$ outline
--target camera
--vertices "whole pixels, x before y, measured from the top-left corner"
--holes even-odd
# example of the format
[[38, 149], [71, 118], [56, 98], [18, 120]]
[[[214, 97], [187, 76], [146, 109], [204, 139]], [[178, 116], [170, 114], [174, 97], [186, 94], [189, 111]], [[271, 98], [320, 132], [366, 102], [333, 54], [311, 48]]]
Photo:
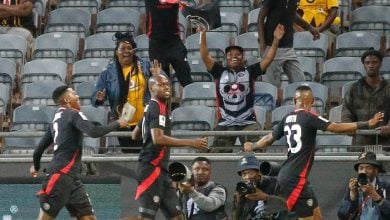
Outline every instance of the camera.
[[261, 163], [259, 168], [262, 175], [273, 176], [277, 176], [281, 168], [281, 165], [279, 163], [273, 162], [271, 162], [265, 161]]
[[168, 170], [170, 179], [175, 182], [187, 182], [191, 180], [192, 174], [192, 173], [189, 168], [185, 165], [179, 162], [174, 162], [169, 165]]
[[369, 183], [367, 175], [364, 173], [359, 173], [357, 178], [358, 182], [358, 185], [367, 185]]
[[256, 192], [256, 183], [254, 182], [238, 182], [236, 186], [236, 190], [239, 194], [244, 195], [254, 193]]

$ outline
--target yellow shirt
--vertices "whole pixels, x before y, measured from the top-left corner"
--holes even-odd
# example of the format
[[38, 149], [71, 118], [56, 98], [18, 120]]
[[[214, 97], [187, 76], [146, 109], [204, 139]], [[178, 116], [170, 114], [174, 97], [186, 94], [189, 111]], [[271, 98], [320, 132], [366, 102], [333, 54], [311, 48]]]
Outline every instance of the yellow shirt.
[[138, 121], [142, 119], [144, 111], [144, 94], [146, 86], [146, 82], [143, 72], [142, 74], [142, 70], [139, 65], [138, 67], [138, 73], [137, 75], [133, 65], [130, 67], [126, 67], [122, 68], [122, 70], [125, 80], [129, 74], [132, 73], [130, 77], [129, 85], [129, 89], [128, 93], [127, 102], [134, 106], [136, 109], [133, 119], [129, 122], [129, 125], [132, 126], [137, 125]]
[[314, 23], [316, 27], [320, 27], [323, 24], [327, 17], [330, 9], [333, 7], [337, 7], [338, 9], [339, 5], [338, 0], [300, 0], [298, 8], [298, 10], [302, 10], [303, 12], [302, 18], [307, 22], [310, 24]]

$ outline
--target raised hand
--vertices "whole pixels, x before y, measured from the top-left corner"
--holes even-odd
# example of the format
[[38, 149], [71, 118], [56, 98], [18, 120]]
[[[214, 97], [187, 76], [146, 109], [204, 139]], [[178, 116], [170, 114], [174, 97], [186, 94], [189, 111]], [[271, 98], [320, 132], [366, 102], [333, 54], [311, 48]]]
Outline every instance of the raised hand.
[[197, 149], [201, 150], [209, 148], [208, 147], [208, 138], [206, 137], [202, 137], [204, 138], [198, 138], [193, 140], [193, 142], [192, 146]]
[[253, 152], [253, 143], [251, 142], [245, 142], [243, 148], [244, 152]]
[[122, 128], [127, 128], [128, 126], [128, 121], [125, 120], [121, 118], [116, 121], [120, 124], [121, 129]]
[[150, 70], [153, 76], [159, 75], [161, 73], [161, 69], [162, 69], [161, 63], [158, 62], [158, 60], [154, 59], [152, 63], [152, 68], [151, 66]]
[[97, 91], [96, 95], [96, 99], [99, 101], [104, 101], [106, 96], [106, 90], [104, 89], [100, 91]]
[[373, 127], [378, 123], [382, 121], [383, 121], [384, 115], [384, 113], [380, 112], [379, 112], [375, 114], [373, 118], [372, 118], [368, 121], [369, 125], [369, 127]]
[[35, 178], [38, 176], [38, 171], [36, 171], [34, 166], [33, 164], [30, 168], [30, 175]]
[[284, 26], [280, 24], [278, 24], [275, 29], [274, 32], [274, 39], [275, 37], [278, 41], [279, 40], [284, 36], [285, 32]]

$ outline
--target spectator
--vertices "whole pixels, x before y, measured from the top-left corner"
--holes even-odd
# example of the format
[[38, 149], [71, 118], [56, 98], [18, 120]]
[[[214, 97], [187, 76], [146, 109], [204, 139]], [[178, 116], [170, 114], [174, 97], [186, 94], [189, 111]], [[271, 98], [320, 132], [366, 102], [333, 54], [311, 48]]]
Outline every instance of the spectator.
[[170, 83], [166, 76], [159, 74], [156, 70], [156, 74], [149, 79], [148, 84], [152, 97], [142, 119], [135, 129], [132, 134], [132, 138], [136, 140], [141, 138], [141, 132], [142, 130], [143, 147], [139, 155], [137, 170], [137, 179], [139, 183], [136, 192], [135, 199], [139, 201], [140, 205], [139, 209], [142, 219], [153, 219], [160, 207], [167, 219], [181, 219], [181, 206], [175, 189], [172, 187], [168, 172], [168, 164], [170, 157], [170, 148], [174, 147], [189, 146], [201, 150], [208, 147], [207, 138], [189, 139], [178, 139], [170, 137], [171, 131], [170, 118], [170, 114], [167, 108], [168, 101], [171, 95], [171, 91]]
[[[225, 131], [258, 130], [258, 126], [256, 123], [254, 111], [254, 82], [259, 75], [263, 74], [273, 59], [280, 39], [284, 36], [284, 26], [278, 25], [274, 31], [274, 37], [272, 45], [267, 53], [260, 62], [245, 67], [245, 60], [243, 47], [237, 46], [230, 46], [225, 49], [227, 64], [226, 68], [216, 62], [213, 58], [209, 56], [206, 39], [206, 32], [203, 30], [200, 31], [201, 38], [200, 49], [201, 57], [207, 69], [216, 80], [217, 99], [219, 114], [218, 126], [214, 130]], [[236, 137], [219, 136], [215, 138], [214, 146], [219, 147], [233, 146]], [[224, 152], [217, 149], [212, 149], [215, 151]], [[242, 144], [245, 139], [240, 138]]]
[[72, 217], [79, 219], [96, 219], [89, 197], [84, 186], [80, 180], [80, 176], [82, 168], [82, 152], [83, 132], [92, 137], [100, 137], [114, 130], [120, 126], [123, 127], [127, 126], [126, 121], [121, 119], [104, 126], [96, 126], [86, 118], [84, 114], [80, 111], [80, 101], [74, 90], [66, 86], [60, 86], [53, 91], [53, 101], [60, 106], [54, 117], [53, 124], [52, 122], [36, 148], [33, 155], [33, 160], [34, 164], [30, 167], [30, 173], [32, 177], [37, 177], [40, 166], [40, 162], [43, 152], [50, 146], [54, 145], [54, 150], [53, 157], [44, 177], [42, 189], [38, 193], [40, 204], [39, 220], [46, 220], [55, 219], [63, 207], [67, 208]]
[[334, 123], [327, 120], [310, 112], [314, 100], [312, 91], [310, 87], [303, 84], [296, 89], [294, 101], [295, 101], [296, 110], [286, 115], [276, 126], [272, 132], [265, 136], [255, 143], [248, 142], [244, 144], [244, 151], [251, 151], [264, 148], [271, 145], [275, 141], [286, 135], [288, 146], [288, 155], [287, 159], [283, 164], [278, 176], [278, 183], [282, 197], [286, 199], [289, 211], [295, 211], [300, 219], [310, 218], [319, 219], [322, 217], [318, 203], [310, 184], [307, 179], [314, 160], [316, 136], [318, 130], [329, 131], [337, 133], [353, 132], [359, 129], [374, 127], [377, 123], [383, 119], [383, 113], [377, 113], [373, 118], [366, 122], [348, 123]]
[[0, 34], [13, 34], [21, 36], [28, 41], [29, 45], [31, 46], [36, 29], [34, 25], [33, 15], [33, 11], [35, 0], [4, 0], [0, 5]]
[[287, 214], [287, 207], [283, 199], [274, 195], [276, 191], [277, 183], [277, 179], [274, 177], [260, 175], [259, 162], [254, 155], [244, 155], [239, 162], [238, 173], [241, 177], [243, 182], [237, 183], [239, 184], [244, 183], [246, 186], [253, 187], [257, 192], [247, 194], [237, 191], [239, 187], [237, 187], [234, 197], [233, 208], [233, 220], [239, 220], [272, 219], [285, 219]]
[[187, 50], [180, 37], [178, 12], [179, 13], [180, 0], [145, 0], [146, 14], [147, 34], [149, 38], [149, 56], [151, 60], [157, 59], [160, 62], [165, 73], [170, 73], [169, 66], [171, 64], [176, 74], [177, 79], [183, 87], [193, 82], [190, 74], [191, 70], [186, 58], [187, 54]]
[[[116, 44], [113, 61], [108, 64], [107, 69], [102, 72], [96, 84], [96, 88], [92, 96], [92, 105], [96, 106], [103, 105], [106, 99], [108, 99], [110, 105], [112, 118], [117, 119], [122, 113], [122, 108], [127, 102], [136, 108], [133, 118], [129, 122], [129, 128], [119, 129], [119, 131], [129, 131], [134, 129], [139, 120], [141, 120], [143, 116], [145, 105], [150, 101], [150, 94], [148, 89], [147, 82], [152, 73], [150, 71], [151, 65], [149, 61], [145, 61], [136, 56], [134, 52], [137, 46], [132, 36], [129, 32], [125, 33], [116, 32], [115, 36]], [[142, 142], [138, 141], [134, 141], [129, 137], [118, 137], [118, 140], [121, 147], [127, 147], [142, 146]], [[123, 148], [122, 152], [126, 153], [137, 152], [137, 151]]]
[[224, 208], [227, 197], [227, 192], [225, 187], [211, 180], [211, 162], [208, 158], [204, 157], [196, 157], [192, 162], [193, 183], [185, 182], [179, 184], [179, 188], [181, 193], [183, 193], [184, 200], [183, 203], [183, 207], [186, 219], [191, 220], [227, 220], [227, 215]]
[[319, 38], [320, 34], [317, 29], [313, 27], [301, 18], [296, 12], [298, 0], [264, 0], [258, 16], [258, 32], [261, 56], [262, 54], [262, 57], [272, 44], [274, 36], [273, 36], [272, 32], [278, 24], [282, 24], [285, 28], [286, 33], [280, 41], [274, 61], [271, 64], [262, 80], [271, 83], [277, 87], [281, 88], [281, 74], [284, 73], [288, 76], [290, 83], [305, 81], [305, 77], [301, 65], [297, 59], [297, 57], [293, 48], [293, 23], [294, 21], [300, 26], [306, 30], [310, 31], [313, 35], [313, 39], [315, 40]]
[[383, 220], [390, 219], [390, 182], [383, 179], [378, 176], [379, 173], [384, 172], [381, 162], [377, 161], [375, 152], [363, 152], [359, 157], [353, 168], [359, 173], [358, 178], [354, 177], [349, 179], [348, 187], [338, 212], [339, 219], [344, 220], [349, 220], [362, 219], [366, 220], [379, 219]]
[[[390, 96], [390, 82], [382, 78], [379, 71], [382, 63], [382, 56], [380, 52], [373, 49], [370, 49], [362, 55], [361, 60], [366, 71], [366, 75], [351, 85], [345, 96], [342, 107], [342, 114], [341, 118], [342, 122], [352, 122], [368, 120], [371, 117], [377, 112], [381, 111], [385, 113], [385, 117], [382, 125], [389, 123], [390, 102], [389, 104]], [[355, 135], [353, 141], [353, 145], [390, 145], [390, 138], [379, 136], [377, 141], [375, 135]], [[358, 147], [353, 150], [361, 152], [361, 148]]]

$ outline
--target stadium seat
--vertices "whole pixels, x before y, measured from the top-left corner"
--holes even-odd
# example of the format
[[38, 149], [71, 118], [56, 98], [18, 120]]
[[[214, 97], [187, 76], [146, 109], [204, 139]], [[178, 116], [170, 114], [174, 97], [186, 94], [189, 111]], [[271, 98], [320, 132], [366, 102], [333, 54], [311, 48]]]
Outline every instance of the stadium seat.
[[140, 18], [140, 14], [137, 10], [129, 8], [111, 7], [113, 8], [108, 8], [101, 11], [97, 14], [96, 33], [111, 32], [115, 33], [119, 31], [122, 32], [131, 32], [134, 36], [138, 35], [139, 22]]
[[7, 108], [8, 103], [10, 99], [10, 87], [8, 85], [1, 83], [0, 84], [0, 115], [1, 117], [5, 115]]
[[388, 58], [390, 55], [390, 34], [389, 34], [387, 35], [386, 36], [386, 50], [385, 54]]
[[17, 70], [16, 64], [14, 60], [6, 58], [0, 58], [0, 83], [7, 85], [10, 89], [12, 88], [15, 83], [16, 74]]
[[306, 57], [298, 57], [298, 60], [301, 64], [302, 65], [306, 81], [314, 81], [314, 78], [315, 80], [317, 70], [316, 69], [316, 61], [314, 58]]
[[271, 111], [275, 108], [277, 99], [277, 87], [269, 83], [256, 81], [255, 84], [255, 96], [254, 105], [263, 107], [266, 111]]
[[305, 32], [296, 32], [294, 33], [294, 37], [293, 46], [297, 55], [298, 56], [311, 57], [316, 59], [316, 63], [320, 64], [321, 65], [323, 64], [327, 56], [328, 44], [328, 36], [322, 33], [321, 34], [320, 39], [314, 41], [311, 33], [307, 31], [303, 31]]
[[97, 14], [100, 8], [100, 4], [101, 4], [100, 0], [60, 0], [59, 2], [58, 0], [57, 8], [76, 8], [86, 10], [90, 12], [92, 14]]
[[73, 63], [78, 59], [79, 42], [79, 38], [75, 35], [71, 33], [58, 32], [54, 33], [49, 33], [43, 34], [37, 37], [34, 46], [32, 58], [35, 59], [58, 59], [63, 61], [68, 64]]
[[46, 80], [57, 80], [63, 82], [65, 82], [67, 71], [67, 64], [61, 60], [51, 59], [40, 59], [38, 60], [34, 60], [26, 63], [22, 72], [21, 77], [21, 82], [23, 89], [24, 85], [29, 83]]
[[55, 89], [60, 86], [65, 85], [64, 83], [56, 80], [43, 80], [45, 81], [40, 81], [27, 84], [26, 84], [24, 90], [23, 88], [22, 105], [41, 105], [56, 106], [56, 105], [52, 99], [52, 94]]
[[22, 37], [17, 35], [9, 34], [0, 34], [0, 57], [5, 58], [13, 59], [19, 66], [21, 66], [25, 63], [26, 57], [27, 47], [28, 49], [27, 41]]
[[370, 1], [366, 1], [365, 4], [365, 5], [370, 6], [370, 5], [383, 6], [390, 6], [390, 0], [368, 0]]
[[257, 32], [258, 28], [258, 17], [260, 10], [260, 8], [258, 8], [251, 10], [248, 14], [248, 19], [247, 28], [248, 32]]
[[272, 126], [274, 126], [278, 123], [289, 113], [294, 111], [295, 109], [295, 105], [285, 105], [278, 107], [274, 109], [273, 108], [271, 120]]
[[338, 105], [340, 106], [336, 106], [330, 109], [329, 114], [329, 120], [333, 122], [341, 122], [341, 115], [342, 109], [342, 105]]
[[374, 49], [379, 50], [380, 48], [380, 38], [377, 34], [364, 31], [353, 31], [351, 32], [347, 32], [337, 36], [336, 43], [336, 57], [361, 57], [362, 54], [370, 48], [374, 46]]
[[113, 33], [99, 33], [87, 37], [85, 41], [84, 56], [84, 58], [108, 58], [110, 59], [114, 57], [115, 42], [113, 39]]
[[188, 85], [183, 88], [182, 106], [195, 106], [202, 105], [211, 107], [215, 107], [216, 105], [216, 94], [215, 83], [213, 82], [195, 82], [193, 83]]
[[82, 106], [86, 106], [91, 105], [91, 97], [95, 89], [95, 86], [96, 82], [94, 81], [85, 81], [87, 82], [83, 82], [76, 85], [75, 90], [80, 100], [80, 105]]
[[259, 58], [261, 57], [259, 49], [259, 45], [256, 43], [258, 39], [258, 33], [256, 32], [248, 32], [240, 35], [235, 38], [235, 45], [242, 47], [244, 50], [244, 54], [246, 57], [250, 56], [254, 57]]
[[47, 21], [45, 33], [58, 32], [67, 32], [76, 34], [80, 38], [84, 39], [90, 34], [91, 14], [87, 11], [82, 9], [74, 8], [58, 8], [58, 9], [51, 11], [48, 16], [48, 21]]
[[[209, 52], [210, 55], [218, 61], [223, 62], [224, 62], [225, 58], [225, 48], [229, 46], [230, 44], [229, 36], [226, 35], [221, 33], [215, 32], [207, 32], [207, 44]], [[189, 54], [196, 55], [200, 56], [199, 45], [199, 33], [195, 33], [187, 37], [186, 42], [186, 46]]]
[[241, 29], [242, 15], [241, 13], [233, 12], [228, 12], [230, 13], [224, 12], [222, 12], [220, 13], [221, 17], [221, 26], [215, 29], [209, 30], [211, 31], [218, 32], [226, 34], [232, 38], [233, 38], [239, 35]]
[[86, 59], [80, 60], [74, 63], [73, 67], [72, 76], [72, 83], [74, 86], [80, 83], [87, 81], [97, 81], [99, 76], [106, 68], [110, 60], [109, 59], [101, 58], [88, 58]]
[[347, 148], [351, 146], [352, 144], [352, 136], [344, 135], [318, 135], [316, 139], [316, 142], [317, 148], [321, 148], [316, 151], [320, 152], [347, 152]]
[[[204, 106], [188, 106], [184, 107], [175, 108], [172, 112], [172, 131], [210, 131], [214, 129], [216, 121], [216, 114], [214, 109], [210, 107]], [[171, 149], [171, 153], [185, 153], [196, 152], [196, 150], [188, 148], [184, 149], [180, 148], [175, 148]], [[213, 142], [211, 137], [209, 137], [209, 146], [211, 146]], [[186, 138], [194, 138], [193, 136]]]
[[[191, 55], [193, 56], [188, 56], [188, 62], [191, 69], [191, 72], [203, 72], [208, 73], [207, 69], [203, 61], [200, 56], [196, 55]], [[208, 81], [207, 79], [206, 81]]]
[[327, 87], [319, 83], [313, 82], [295, 82], [297, 83], [292, 83], [287, 85], [283, 90], [283, 98], [282, 105], [294, 105], [294, 101], [295, 93], [296, 88], [303, 84], [308, 85], [312, 90], [315, 101], [314, 100], [313, 108], [322, 116], [325, 112], [326, 105], [327, 101], [328, 91]]
[[188, 20], [184, 17], [182, 13], [179, 13], [179, 22], [178, 20], [179, 25], [180, 37], [182, 41], [186, 40], [187, 36]]
[[242, 14], [247, 13], [251, 10], [251, 4], [250, 0], [219, 0], [219, 5], [221, 13], [222, 12], [228, 12], [226, 13], [233, 12], [238, 12]]
[[266, 116], [267, 110], [261, 106], [254, 106], [254, 109], [256, 117], [256, 122], [258, 123], [259, 127], [260, 130], [264, 130], [265, 128], [266, 120]]
[[378, 6], [365, 6], [356, 9], [352, 13], [351, 23], [350, 28], [351, 31], [368, 31], [376, 33], [379, 35], [390, 34], [390, 7]]
[[142, 34], [135, 37], [134, 40], [136, 43], [137, 44], [136, 55], [146, 60], [149, 60], [149, 39], [146, 34]]
[[359, 79], [365, 75], [365, 71], [361, 62], [360, 58], [356, 57], [337, 57], [327, 60], [324, 64], [323, 73], [321, 77], [321, 83], [327, 87], [329, 92], [328, 100], [332, 106], [340, 104], [341, 100], [341, 88], [345, 83]]
[[384, 79], [390, 80], [390, 57], [384, 57], [382, 61], [382, 65], [379, 71], [380, 71], [381, 75]]
[[[102, 125], [106, 125], [108, 120], [108, 112], [103, 108], [97, 108], [90, 105], [86, 105], [88, 106], [81, 106], [80, 112], [81, 111], [87, 118], [87, 119], [97, 125], [97, 124]], [[87, 155], [96, 154], [99, 152], [99, 148], [103, 148], [105, 147], [103, 137], [100, 138], [84, 137], [83, 142], [83, 155]]]
[[128, 7], [136, 9], [136, 10], [142, 12], [140, 13], [145, 13], [145, 1], [137, 0], [108, 0], [107, 2], [107, 6], [108, 8], [115, 7]]

